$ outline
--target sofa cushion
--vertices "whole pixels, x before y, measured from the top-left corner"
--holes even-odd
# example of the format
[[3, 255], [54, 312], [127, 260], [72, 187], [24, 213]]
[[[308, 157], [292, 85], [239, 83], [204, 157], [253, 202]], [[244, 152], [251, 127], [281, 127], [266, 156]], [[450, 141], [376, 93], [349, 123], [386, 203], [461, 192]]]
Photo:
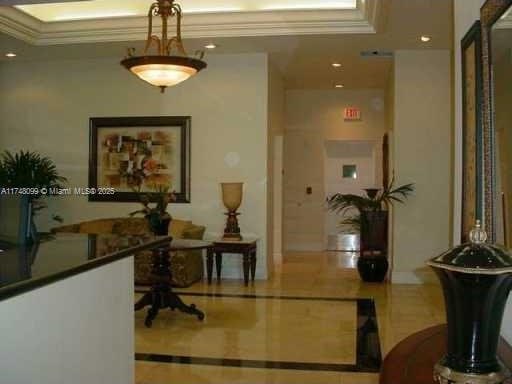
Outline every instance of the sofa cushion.
[[95, 234], [101, 234], [112, 233], [112, 228], [117, 219], [99, 219], [97, 220], [88, 221], [80, 223], [80, 228], [79, 233]]
[[192, 224], [191, 225], [191, 226], [187, 228], [183, 231], [183, 239], [195, 239], [199, 240], [203, 239], [204, 234], [206, 229], [204, 226], [200, 226]]
[[170, 224], [169, 234], [174, 238], [183, 238], [183, 234], [185, 230], [186, 229], [192, 226], [192, 221], [187, 221], [183, 220], [173, 219]]

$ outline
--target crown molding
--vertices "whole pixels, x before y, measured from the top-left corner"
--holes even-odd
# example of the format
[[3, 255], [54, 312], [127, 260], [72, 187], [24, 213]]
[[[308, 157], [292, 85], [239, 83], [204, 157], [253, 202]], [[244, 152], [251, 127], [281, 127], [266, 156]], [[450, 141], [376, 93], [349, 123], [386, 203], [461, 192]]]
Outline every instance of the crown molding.
[[0, 6], [0, 32], [7, 34], [30, 44], [36, 44], [43, 24], [42, 22], [14, 8], [4, 6]]
[[[185, 15], [182, 33], [185, 38], [237, 37], [256, 36], [269, 36], [311, 34], [375, 33], [379, 17], [378, 5], [383, 0], [358, 0], [358, 8], [354, 10], [304, 10], [210, 13]], [[0, 31], [33, 45], [51, 45], [145, 40], [147, 32], [147, 17], [126, 17], [102, 19], [50, 22], [43, 22], [15, 8], [0, 6]]]

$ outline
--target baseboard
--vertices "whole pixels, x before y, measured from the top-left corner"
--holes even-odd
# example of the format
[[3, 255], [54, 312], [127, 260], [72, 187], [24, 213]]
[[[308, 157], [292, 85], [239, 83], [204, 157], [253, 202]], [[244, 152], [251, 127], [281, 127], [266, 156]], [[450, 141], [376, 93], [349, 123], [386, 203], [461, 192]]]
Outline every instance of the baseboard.
[[435, 275], [433, 271], [425, 269], [421, 269], [414, 271], [393, 271], [391, 281], [394, 284], [439, 284], [439, 282]]

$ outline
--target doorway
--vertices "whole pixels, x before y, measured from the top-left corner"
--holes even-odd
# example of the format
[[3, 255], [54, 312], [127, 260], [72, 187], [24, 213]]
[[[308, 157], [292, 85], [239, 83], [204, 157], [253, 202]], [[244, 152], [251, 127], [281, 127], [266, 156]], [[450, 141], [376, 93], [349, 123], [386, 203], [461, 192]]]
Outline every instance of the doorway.
[[[378, 186], [378, 172], [381, 159], [379, 149], [381, 144], [373, 140], [326, 140], [325, 145], [325, 165], [324, 176], [326, 198], [336, 193], [351, 194], [359, 195], [364, 193], [364, 188], [374, 188]], [[340, 221], [357, 213], [353, 211], [347, 211], [344, 215], [340, 215], [326, 210], [325, 217], [326, 239], [326, 249], [330, 251], [359, 251], [359, 233], [348, 225], [340, 225]]]

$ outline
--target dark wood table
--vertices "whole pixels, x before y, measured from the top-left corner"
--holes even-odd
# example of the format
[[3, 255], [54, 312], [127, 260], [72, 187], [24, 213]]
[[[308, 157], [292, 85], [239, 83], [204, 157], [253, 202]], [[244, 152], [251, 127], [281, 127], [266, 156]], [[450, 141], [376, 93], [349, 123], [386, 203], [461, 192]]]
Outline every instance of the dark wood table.
[[159, 310], [169, 308], [172, 310], [178, 309], [182, 312], [194, 315], [196, 315], [201, 322], [204, 318], [204, 313], [198, 309], [194, 304], [187, 305], [181, 300], [177, 294], [172, 291], [171, 284], [171, 265], [172, 259], [170, 256], [171, 252], [182, 250], [207, 250], [207, 259], [213, 258], [213, 245], [211, 242], [196, 240], [177, 239], [153, 249], [151, 278], [153, 282], [150, 291], [146, 293], [135, 305], [135, 311], [140, 310], [147, 306], [150, 306], [145, 321], [146, 327], [151, 327], [153, 321], [158, 314]]
[[[257, 247], [257, 238], [245, 238], [239, 241], [217, 239], [219, 240], [213, 240], [213, 251], [215, 254], [215, 259], [217, 278], [217, 283], [220, 283], [221, 279], [222, 263], [222, 258], [224, 253], [235, 254], [240, 254], [243, 258], [243, 269], [245, 286], [248, 286], [250, 273], [253, 283], [255, 278]], [[208, 283], [212, 284], [213, 266], [213, 256], [207, 258], [207, 273]]]
[[[388, 354], [384, 360], [380, 375], [380, 384], [435, 384], [433, 377], [433, 367], [442, 357], [446, 352], [446, 325], [439, 325], [418, 332], [406, 338], [396, 345]], [[508, 367], [512, 367], [512, 348], [501, 338], [498, 350], [498, 354], [503, 363]]]

